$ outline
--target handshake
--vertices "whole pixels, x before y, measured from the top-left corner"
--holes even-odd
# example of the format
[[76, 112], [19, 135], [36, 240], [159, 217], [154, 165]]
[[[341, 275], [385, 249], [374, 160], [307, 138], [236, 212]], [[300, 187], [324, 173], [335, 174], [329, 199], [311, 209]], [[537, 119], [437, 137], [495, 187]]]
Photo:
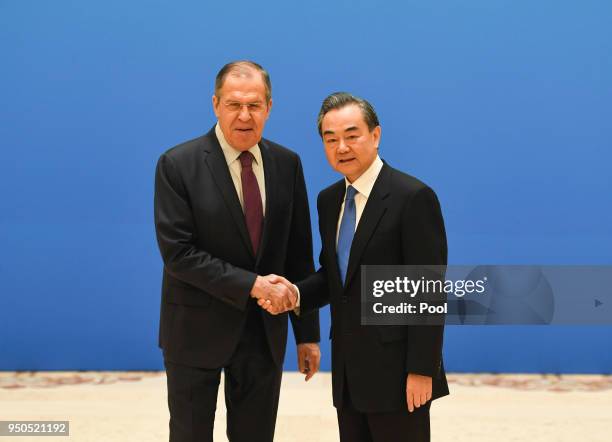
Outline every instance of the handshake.
[[257, 299], [258, 305], [271, 314], [275, 315], [295, 309], [298, 301], [298, 293], [296, 287], [289, 281], [281, 276], [271, 274], [266, 276], [257, 276], [256, 280], [251, 291], [251, 296]]

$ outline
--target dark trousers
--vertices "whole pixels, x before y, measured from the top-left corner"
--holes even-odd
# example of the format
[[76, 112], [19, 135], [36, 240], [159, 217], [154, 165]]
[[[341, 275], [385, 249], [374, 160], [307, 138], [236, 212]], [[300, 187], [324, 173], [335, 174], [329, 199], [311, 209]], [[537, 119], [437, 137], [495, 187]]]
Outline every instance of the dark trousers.
[[348, 385], [345, 377], [343, 401], [343, 407], [337, 410], [340, 438], [340, 442], [430, 442], [430, 418], [429, 414], [430, 402], [410, 413], [406, 410], [389, 413], [363, 413], [355, 409], [352, 403]]
[[227, 435], [230, 442], [273, 442], [280, 389], [282, 369], [275, 364], [269, 350], [259, 308], [256, 304], [250, 303], [247, 322], [240, 341], [231, 359], [226, 366], [215, 369], [207, 369], [181, 365], [165, 360], [168, 390], [168, 402], [170, 413], [170, 442], [212, 442], [214, 421], [221, 370], [225, 372], [225, 398], [227, 410]]

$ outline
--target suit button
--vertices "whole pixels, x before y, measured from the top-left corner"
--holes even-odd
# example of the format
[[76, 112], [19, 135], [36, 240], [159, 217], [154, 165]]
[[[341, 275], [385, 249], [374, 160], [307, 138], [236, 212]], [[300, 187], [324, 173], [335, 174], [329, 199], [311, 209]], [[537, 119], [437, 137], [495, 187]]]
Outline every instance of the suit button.
[[344, 304], [346, 304], [348, 301], [348, 297], [346, 296], [342, 296], [341, 298], [341, 302]]

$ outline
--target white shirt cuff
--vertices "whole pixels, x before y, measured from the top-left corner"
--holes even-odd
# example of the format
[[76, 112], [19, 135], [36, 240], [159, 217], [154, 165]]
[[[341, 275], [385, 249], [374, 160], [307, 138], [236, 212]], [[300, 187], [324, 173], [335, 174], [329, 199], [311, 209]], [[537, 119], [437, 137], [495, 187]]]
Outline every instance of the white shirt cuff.
[[299, 316], [300, 314], [300, 301], [301, 297], [299, 289], [294, 283], [293, 286], [295, 288], [297, 295], [297, 300], [296, 305], [294, 311], [295, 314]]

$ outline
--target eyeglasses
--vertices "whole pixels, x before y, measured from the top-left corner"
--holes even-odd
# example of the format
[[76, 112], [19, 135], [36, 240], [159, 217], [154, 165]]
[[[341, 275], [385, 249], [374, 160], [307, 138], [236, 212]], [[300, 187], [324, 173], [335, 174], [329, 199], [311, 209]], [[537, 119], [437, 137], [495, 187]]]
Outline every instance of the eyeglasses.
[[263, 102], [242, 103], [234, 101], [225, 101], [224, 105], [226, 109], [232, 112], [237, 112], [241, 111], [243, 106], [246, 106], [248, 112], [252, 114], [253, 113], [260, 113], [265, 110], [265, 106]]

